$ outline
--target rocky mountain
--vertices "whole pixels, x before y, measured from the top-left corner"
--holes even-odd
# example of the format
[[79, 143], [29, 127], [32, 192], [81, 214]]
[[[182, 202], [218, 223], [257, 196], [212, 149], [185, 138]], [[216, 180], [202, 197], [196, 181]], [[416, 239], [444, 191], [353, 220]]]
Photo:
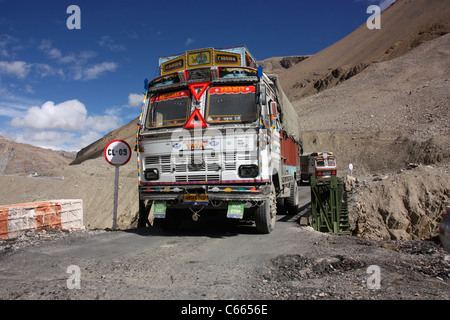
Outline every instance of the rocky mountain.
[[320, 92], [337, 84], [342, 83], [360, 72], [373, 63], [388, 61], [401, 56], [425, 42], [436, 38], [450, 32], [450, 0], [398, 0], [381, 14], [381, 29], [369, 30], [365, 23], [346, 37], [336, 43], [317, 53], [301, 63], [297, 64], [283, 72], [280, 77], [284, 90], [291, 100], [297, 100], [303, 97]]
[[268, 58], [261, 61], [257, 61], [258, 65], [262, 66], [265, 73], [270, 74], [272, 73], [279, 74], [284, 71], [305, 60], [311, 56], [305, 55], [303, 56], [298, 56], [276, 57]]
[[56, 167], [69, 164], [76, 157], [76, 152], [60, 151], [45, 149], [30, 145], [15, 142], [0, 135], [0, 175], [38, 173], [49, 170]]
[[87, 160], [97, 158], [103, 156], [103, 152], [106, 146], [110, 141], [118, 139], [126, 141], [130, 146], [133, 150], [136, 143], [136, 133], [139, 117], [138, 117], [127, 124], [114, 130], [98, 140], [80, 150], [76, 155], [76, 158], [70, 163], [73, 165], [79, 164]]

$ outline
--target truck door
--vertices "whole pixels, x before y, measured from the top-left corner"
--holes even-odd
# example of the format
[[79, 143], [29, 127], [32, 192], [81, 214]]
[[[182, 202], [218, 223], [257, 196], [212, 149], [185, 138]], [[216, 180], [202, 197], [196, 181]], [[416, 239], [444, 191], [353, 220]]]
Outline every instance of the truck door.
[[278, 181], [274, 183], [280, 188], [282, 187], [282, 177], [284, 174], [282, 170], [281, 147], [280, 137], [280, 133], [279, 116], [276, 102], [272, 100], [269, 100], [268, 107], [270, 123], [270, 129], [269, 127], [270, 137], [270, 141], [269, 145], [271, 162], [272, 164], [271, 169], [272, 173]]

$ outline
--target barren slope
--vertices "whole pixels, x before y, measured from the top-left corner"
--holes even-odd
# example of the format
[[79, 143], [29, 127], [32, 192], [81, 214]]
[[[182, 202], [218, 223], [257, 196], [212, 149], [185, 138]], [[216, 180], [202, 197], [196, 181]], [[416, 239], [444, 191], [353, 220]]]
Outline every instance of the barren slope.
[[60, 166], [69, 164], [74, 159], [76, 154], [75, 152], [61, 151], [57, 151], [41, 148], [26, 144], [18, 143], [0, 136], [0, 174], [20, 174], [41, 172]]
[[98, 158], [103, 156], [103, 152], [107, 144], [113, 140], [117, 139], [124, 140], [129, 144], [132, 149], [133, 149], [136, 143], [136, 136], [137, 124], [139, 119], [137, 118], [133, 120], [127, 124], [114, 130], [98, 140], [80, 150], [77, 154], [75, 160], [71, 163], [72, 165], [79, 164], [87, 160], [92, 159]]
[[351, 197], [351, 216], [353, 233], [362, 237], [384, 239], [419, 239], [436, 237], [439, 233], [439, 226], [446, 206], [450, 205], [450, 188], [448, 184], [450, 177], [450, 34], [438, 38], [422, 44], [401, 57], [384, 62], [373, 64], [360, 73], [340, 85], [294, 102], [301, 119], [305, 152], [334, 151], [338, 159], [338, 172], [341, 177], [349, 173], [348, 164], [352, 163], [354, 167], [353, 173], [360, 183]]
[[300, 117], [306, 152], [325, 150], [335, 151], [343, 168], [352, 161], [359, 174], [393, 171], [403, 168], [410, 162], [429, 164], [444, 162], [449, 159], [450, 131], [449, 123], [450, 79], [450, 35], [446, 35], [425, 43], [399, 58], [386, 62], [374, 64], [356, 76], [340, 85], [313, 96], [304, 98], [293, 103]]
[[283, 72], [280, 78], [285, 92], [292, 101], [318, 92], [331, 87], [345, 80], [358, 73], [373, 62], [386, 61], [400, 56], [424, 42], [450, 32], [450, 0], [399, 0], [381, 14], [381, 30], [369, 30], [365, 23], [348, 36], [304, 61]]
[[307, 55], [305, 56], [299, 56], [277, 57], [272, 57], [261, 61], [257, 61], [258, 65], [263, 67], [263, 71], [267, 74], [279, 74], [284, 71], [305, 60], [311, 57]]

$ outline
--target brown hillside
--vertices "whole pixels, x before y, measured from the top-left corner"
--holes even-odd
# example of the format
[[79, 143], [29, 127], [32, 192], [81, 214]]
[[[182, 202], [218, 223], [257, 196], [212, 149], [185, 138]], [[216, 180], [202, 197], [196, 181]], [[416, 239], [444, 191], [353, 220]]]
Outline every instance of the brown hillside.
[[60, 166], [69, 164], [74, 159], [76, 154], [75, 152], [61, 151], [57, 151], [41, 148], [27, 144], [18, 143], [6, 138], [0, 136], [0, 174], [4, 175], [13, 174], [39, 173]]
[[374, 62], [387, 61], [400, 56], [424, 42], [446, 34], [450, 31], [450, 0], [399, 0], [381, 14], [381, 30], [369, 30], [365, 23], [348, 36], [304, 61], [283, 72], [280, 78], [285, 92], [292, 101], [318, 92], [342, 82], [355, 75]]
[[137, 125], [139, 118], [138, 117], [127, 124], [114, 130], [106, 135], [100, 139], [85, 147], [78, 152], [74, 161], [70, 164], [72, 165], [79, 164], [87, 160], [96, 158], [101, 157], [106, 146], [110, 141], [118, 139], [126, 141], [130, 146], [133, 150], [136, 143], [136, 135]]
[[401, 57], [385, 62], [372, 65], [356, 76], [337, 86], [312, 96], [306, 97], [293, 103], [300, 117], [303, 131], [304, 148], [306, 152], [316, 152], [322, 150], [335, 151], [344, 170], [349, 163], [353, 163], [360, 174], [372, 174], [397, 170], [406, 167], [410, 162], [428, 164], [444, 162], [450, 158], [449, 104], [450, 98], [450, 34], [449, 34], [423, 44]]
[[258, 65], [262, 66], [265, 73], [268, 74], [278, 74], [309, 58], [310, 56], [306, 55], [304, 56], [299, 56], [277, 57], [272, 57], [261, 61], [257, 61]]
[[351, 212], [353, 234], [369, 238], [396, 239], [418, 239], [438, 236], [440, 222], [446, 206], [450, 205], [450, 188], [448, 184], [450, 177], [450, 75], [450, 33], [422, 44], [404, 55], [389, 61], [372, 64], [360, 73], [340, 85], [294, 102], [294, 106], [300, 115], [305, 152], [326, 150], [335, 152], [338, 159], [338, 172], [341, 177], [349, 173], [348, 164], [353, 163], [353, 174], [357, 177], [360, 186], [352, 197]]

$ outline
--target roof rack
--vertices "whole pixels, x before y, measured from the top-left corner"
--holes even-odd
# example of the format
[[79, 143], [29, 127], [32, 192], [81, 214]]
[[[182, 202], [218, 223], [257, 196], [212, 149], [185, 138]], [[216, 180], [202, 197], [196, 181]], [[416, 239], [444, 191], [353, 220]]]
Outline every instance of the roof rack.
[[210, 48], [191, 50], [181, 54], [164, 56], [159, 57], [159, 75], [161, 76], [183, 70], [195, 69], [195, 68], [220, 66], [225, 67], [244, 67], [257, 68], [256, 60], [244, 44], [241, 46], [231, 47], [215, 49], [216, 48]]

